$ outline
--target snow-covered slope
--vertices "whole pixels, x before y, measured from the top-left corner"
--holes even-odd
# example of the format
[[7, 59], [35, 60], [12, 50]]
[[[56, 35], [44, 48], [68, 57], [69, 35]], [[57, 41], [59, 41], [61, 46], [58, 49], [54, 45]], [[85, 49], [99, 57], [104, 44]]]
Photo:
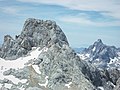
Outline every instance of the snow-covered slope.
[[[44, 47], [41, 51], [39, 47], [33, 47], [31, 52], [26, 55], [25, 57], [21, 57], [15, 60], [7, 60], [0, 58], [0, 81], [4, 83], [0, 83], [0, 88], [1, 88], [0, 90], [4, 87], [9, 89], [11, 88], [13, 84], [17, 84], [22, 83], [22, 84], [27, 83], [28, 80], [26, 79], [21, 79], [14, 77], [16, 76], [10, 75], [4, 75], [4, 72], [10, 70], [10, 69], [13, 70], [11, 69], [19, 70], [31, 65], [36, 72], [36, 73], [41, 74], [41, 73], [38, 66], [37, 65], [33, 65], [32, 66], [33, 62], [37, 59], [41, 52], [47, 52], [48, 48]], [[25, 88], [21, 89], [19, 90], [25, 90], [23, 89]], [[9, 79], [10, 82], [8, 82]], [[5, 82], [6, 80], [6, 83], [3, 82]], [[43, 83], [42, 85], [44, 85]]]

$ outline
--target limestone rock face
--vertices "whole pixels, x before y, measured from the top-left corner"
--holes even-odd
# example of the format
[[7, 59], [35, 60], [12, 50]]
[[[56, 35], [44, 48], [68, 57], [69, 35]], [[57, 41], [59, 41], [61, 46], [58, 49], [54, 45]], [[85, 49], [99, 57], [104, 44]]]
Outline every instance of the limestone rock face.
[[[30, 18], [26, 20], [22, 31], [20, 35], [16, 35], [15, 39], [14, 39], [10, 36], [9, 35], [5, 36], [4, 42], [0, 50], [1, 56], [0, 61], [1, 60], [5, 61], [3, 62], [5, 63], [10, 60], [6, 60], [1, 59], [2, 58], [7, 59], [11, 59], [10, 63], [18, 60], [22, 60], [18, 63], [22, 63], [18, 65], [22, 68], [17, 67], [19, 68], [14, 67], [11, 65], [12, 68], [7, 67], [7, 68], [3, 73], [3, 75], [7, 77], [5, 78], [7, 79], [0, 80], [0, 84], [4, 85], [0, 89], [2, 88], [7, 89], [5, 84], [10, 84], [9, 90], [21, 90], [21, 88], [24, 90], [94, 90], [95, 88], [93, 84], [91, 82], [86, 76], [83, 72], [83, 68], [87, 66], [87, 64], [80, 60], [80, 59], [74, 51], [69, 46], [67, 39], [65, 35], [58, 25], [53, 21], [49, 20], [44, 21], [42, 20]], [[16, 81], [20, 81], [17, 83], [15, 82], [6, 78], [12, 75]], [[38, 53], [31, 53], [34, 51], [34, 47], [36, 52]], [[69, 87], [69, 89], [66, 85], [65, 87], [66, 83]], [[31, 60], [26, 60], [26, 59], [30, 59]], [[32, 57], [36, 56], [35, 58]], [[24, 63], [22, 62], [27, 61]], [[23, 64], [23, 66], [20, 65]], [[0, 74], [1, 76], [1, 71]], [[47, 85], [42, 85], [45, 84]]]
[[12, 36], [6, 35], [4, 38], [4, 42], [1, 49], [0, 53], [1, 53], [0, 57], [2, 58], [9, 59], [15, 59], [27, 54], [32, 48], [33, 47], [38, 47], [38, 46], [42, 48], [48, 45], [50, 45], [58, 43], [60, 45], [67, 44], [68, 46], [68, 42], [67, 39], [65, 35], [61, 29], [54, 21], [48, 20], [45, 21], [37, 19], [30, 18], [26, 20], [22, 31], [20, 35], [16, 35], [15, 40], [11, 37]]
[[[26, 20], [24, 24], [23, 29], [20, 35], [16, 35], [14, 40], [10, 35], [6, 35], [4, 38], [4, 42], [3, 43], [1, 48], [0, 46], [0, 60], [4, 61], [0, 63], [0, 70], [1, 68], [0, 75], [0, 90], [120, 90], [120, 79], [119, 58], [120, 54], [119, 56], [120, 49], [118, 49], [113, 46], [108, 46], [102, 43], [103, 42], [99, 39], [92, 45], [87, 49], [83, 51], [82, 55], [86, 55], [90, 57], [86, 58], [88, 59], [82, 60], [80, 58], [70, 46], [65, 35], [61, 29], [56, 23], [56, 22], [49, 20], [44, 21], [38, 19], [30, 18]], [[102, 64], [102, 68], [97, 65], [93, 65], [96, 64], [96, 60], [103, 62]], [[116, 67], [113, 66], [115, 62], [111, 62], [111, 60], [118, 62]], [[113, 60], [116, 56], [118, 60]], [[18, 67], [14, 64], [17, 64], [21, 67]], [[109, 65], [109, 68], [105, 67]], [[1, 77], [6, 77], [2, 79], [1, 78]], [[106, 63], [104, 68], [104, 63]], [[17, 67], [12, 67], [15, 65]], [[112, 66], [115, 68], [110, 68]], [[11, 65], [11, 62], [12, 62], [13, 65]], [[10, 63], [10, 67], [8, 67], [9, 65]], [[10, 60], [5, 60], [8, 59]], [[19, 62], [16, 61], [18, 60]]]
[[[73, 82], [73, 84], [76, 84], [74, 85], [82, 90], [93, 90], [94, 88], [94, 86], [86, 79], [84, 75], [78, 67], [77, 64], [78, 61], [81, 61], [74, 51], [67, 45], [63, 45], [61, 48], [59, 45], [54, 45], [50, 47], [47, 52], [43, 53], [40, 54], [38, 58], [38, 60], [42, 60], [42, 62], [38, 64], [40, 68], [40, 70], [43, 76], [48, 76], [48, 78], [49, 76], [48, 87], [54, 89], [52, 90], [60, 89], [61, 86], [61, 88], [65, 86], [65, 84], [69, 84], [67, 83]], [[82, 61], [80, 64], [82, 65]], [[59, 84], [59, 88], [58, 87]]]
[[[8, 52], [10, 48], [12, 48], [15, 42], [13, 38], [9, 35], [5, 35], [7, 36], [4, 36], [4, 42], [1, 48], [0, 52], [0, 54], [1, 52], [0, 57], [6, 58], [4, 57], [7, 57], [8, 53], [11, 54], [12, 53]], [[5, 52], [6, 52], [6, 53], [5, 54]], [[11, 56], [12, 55], [10, 55], [10, 56]]]

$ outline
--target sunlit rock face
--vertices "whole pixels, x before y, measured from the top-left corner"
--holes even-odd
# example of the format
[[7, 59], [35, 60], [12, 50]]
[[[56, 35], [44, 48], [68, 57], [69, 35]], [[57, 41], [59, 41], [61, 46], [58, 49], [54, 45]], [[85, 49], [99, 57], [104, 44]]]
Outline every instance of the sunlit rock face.
[[[0, 78], [0, 89], [7, 90], [5, 89], [12, 90], [93, 90], [96, 88], [86, 76], [84, 69], [88, 64], [81, 60], [80, 59], [77, 55], [69, 46], [67, 39], [65, 35], [58, 25], [53, 21], [49, 20], [44, 21], [42, 20], [30, 18], [26, 20], [22, 31], [20, 35], [17, 35], [14, 40], [10, 35], [5, 36], [4, 42], [1, 48], [0, 64], [1, 70], [0, 74], [2, 78]], [[83, 75], [83, 70], [85, 73]]]
[[2, 46], [1, 50], [0, 54], [1, 53], [0, 57], [2, 58], [9, 59], [15, 59], [22, 56], [27, 54], [32, 48], [33, 47], [38, 47], [38, 46], [42, 48], [49, 45], [55, 44], [59, 43], [58, 44], [62, 46], [63, 44], [67, 44], [68, 46], [68, 42], [67, 39], [65, 35], [62, 31], [60, 27], [56, 24], [56, 22], [49, 20], [44, 21], [42, 20], [30, 18], [26, 20], [24, 24], [23, 29], [20, 35], [16, 35], [14, 40], [10, 35], [6, 35], [4, 38], [4, 42]]

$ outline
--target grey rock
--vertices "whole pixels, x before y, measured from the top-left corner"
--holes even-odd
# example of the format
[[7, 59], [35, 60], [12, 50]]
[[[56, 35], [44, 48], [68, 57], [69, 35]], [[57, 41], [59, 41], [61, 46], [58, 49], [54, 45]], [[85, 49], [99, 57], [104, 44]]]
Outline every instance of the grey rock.
[[[70, 82], [73, 82], [77, 84], [78, 85], [80, 85], [83, 90], [86, 88], [87, 88], [87, 89], [86, 90], [92, 90], [94, 89], [94, 87], [85, 77], [82, 73], [80, 69], [79, 69], [77, 65], [76, 67], [77, 60], [80, 61], [81, 61], [74, 51], [67, 45], [63, 45], [62, 47], [57, 44], [50, 46], [47, 52], [44, 52], [39, 55], [38, 59], [42, 60], [43, 61], [39, 64], [40, 70], [43, 76], [47, 76], [49, 77], [48, 86], [50, 88], [54, 90], [56, 90], [55, 88], [59, 85], [61, 85], [61, 87], [66, 84]], [[82, 83], [80, 82], [78, 81], [82, 81]], [[88, 89], [88, 88], [88, 86], [90, 88]]]
[[116, 88], [115, 86], [114, 90], [120, 90], [120, 76], [116, 83]]
[[[4, 58], [7, 57], [7, 52], [8, 54], [9, 49], [11, 49], [14, 44], [14, 40], [10, 35], [6, 35], [5, 37], [4, 35], [4, 43], [2, 44], [0, 57]], [[6, 53], [5, 54], [5, 52], [6, 52]]]
[[41, 88], [35, 87], [30, 87], [25, 90], [43, 90]]
[[9, 71], [6, 71], [2, 74], [5, 75], [10, 75], [11, 73], [10, 69]]
[[0, 83], [3, 84], [5, 83], [12, 84], [12, 81], [9, 80], [5, 78], [2, 80], [0, 80]]
[[[46, 51], [42, 51], [38, 58], [34, 60], [31, 60], [27, 63], [26, 64], [27, 66], [21, 69], [15, 70], [16, 69], [11, 69], [7, 71], [4, 72], [4, 75], [12, 75], [21, 80], [23, 79], [27, 79], [27, 82], [25, 83], [14, 84], [11, 88], [11, 90], [19, 90], [20, 87], [24, 87], [25, 89], [32, 90], [36, 89], [35, 90], [41, 89], [46, 90], [46, 89], [51, 90], [61, 90], [59, 89], [65, 90], [69, 90], [69, 89], [65, 87], [65, 84], [72, 82], [72, 84], [70, 90], [90, 90], [94, 90], [96, 86], [101, 85], [98, 81], [102, 82], [101, 80], [101, 76], [100, 72], [98, 72], [96, 68], [93, 67], [81, 60], [80, 59], [77, 55], [72, 48], [70, 48], [66, 37], [59, 26], [53, 21], [49, 20], [45, 21], [31, 18], [26, 20], [22, 31], [20, 35], [16, 36], [15, 40], [14, 40], [10, 37], [10, 41], [6, 39], [5, 38], [4, 43], [1, 49], [1, 53], [3, 53], [0, 57], [7, 59], [15, 59], [25, 55], [29, 53], [32, 49], [32, 47], [40, 47], [41, 49], [44, 47], [49, 49]], [[48, 85], [44, 89], [38, 84], [41, 83], [45, 83], [45, 77], [48, 76]], [[39, 70], [41, 71], [41, 74], [38, 74], [34, 69], [32, 65], [35, 65], [39, 66]], [[8, 82], [10, 81], [6, 80], [3, 82], [10, 83]], [[5, 46], [5, 45], [7, 45], [7, 51]], [[27, 64], [32, 64], [30, 65]], [[99, 77], [98, 79], [96, 78]]]
[[4, 86], [0, 88], [0, 90], [8, 90], [10, 89], [6, 88]]
[[17, 88], [17, 86], [13, 85], [10, 90], [19, 90], [21, 89]]
[[1, 48], [0, 53], [1, 53], [0, 56], [1, 58], [10, 59], [15, 59], [25, 55], [33, 48], [31, 47], [38, 47], [38, 46], [42, 48], [49, 45], [49, 46], [57, 43], [62, 46], [63, 44], [67, 44], [68, 46], [68, 42], [67, 39], [65, 35], [61, 29], [54, 21], [48, 20], [45, 21], [37, 19], [30, 18], [26, 20], [24, 25], [21, 34], [16, 36], [15, 41], [11, 36], [7, 35], [4, 38], [4, 42]]
[[115, 85], [116, 85], [116, 83], [120, 76], [120, 70], [118, 69], [108, 69], [110, 70], [106, 70], [106, 74], [109, 80]]
[[113, 90], [114, 86], [115, 85], [111, 82], [109, 81], [104, 85], [104, 89], [107, 90]]

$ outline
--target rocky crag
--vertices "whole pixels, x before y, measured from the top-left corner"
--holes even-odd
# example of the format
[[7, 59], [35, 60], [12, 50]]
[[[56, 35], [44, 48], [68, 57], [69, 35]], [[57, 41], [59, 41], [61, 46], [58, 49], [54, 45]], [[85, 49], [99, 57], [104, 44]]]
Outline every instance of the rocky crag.
[[16, 35], [14, 40], [10, 35], [6, 35], [4, 38], [4, 42], [1, 48], [0, 56], [1, 58], [10, 59], [15, 59], [22, 56], [27, 54], [31, 49], [32, 51], [32, 47], [40, 47], [42, 48], [49, 45], [50, 47], [50, 45], [58, 43], [60, 45], [67, 44], [68, 46], [68, 42], [66, 38], [66, 37], [60, 28], [54, 21], [46, 20], [46, 21], [34, 19], [27, 19], [24, 24], [23, 29], [20, 35]]
[[111, 67], [115, 68], [114, 67], [120, 68], [120, 49], [115, 47], [116, 46], [109, 46], [104, 44], [101, 39], [98, 39], [98, 40], [94, 42], [94, 44], [89, 46], [89, 47], [84, 49], [81, 53], [80, 55], [81, 59], [82, 59], [86, 60], [95, 65], [97, 66], [95, 67], [102, 68], [110, 68], [108, 67], [113, 68]]
[[[5, 62], [9, 61], [14, 63], [15, 64], [14, 62], [21, 59], [21, 61], [19, 61], [19, 63], [24, 61], [28, 59], [26, 58], [33, 54], [31, 54], [34, 49], [37, 48], [39, 53], [37, 57], [33, 58], [32, 58], [25, 63], [24, 62], [24, 67], [20, 68], [12, 68], [12, 67], [6, 70], [2, 73], [4, 78], [0, 80], [1, 88], [3, 90], [94, 90], [96, 87], [87, 79], [83, 73], [83, 68], [87, 66], [84, 62], [80, 60], [80, 59], [77, 55], [69, 46], [69, 44], [65, 35], [58, 25], [53, 21], [49, 20], [44, 21], [42, 20], [30, 18], [26, 20], [22, 31], [20, 35], [16, 35], [14, 40], [10, 35], [6, 35], [4, 38], [4, 42], [0, 50], [0, 53], [1, 61], [3, 60]], [[16, 79], [22, 81], [22, 80], [26, 80], [26, 82], [20, 82], [16, 83], [11, 80], [7, 77], [12, 76]], [[1, 66], [1, 71], [6, 66]], [[35, 66], [39, 69], [36, 71], [34, 67]], [[38, 73], [39, 70], [40, 73]], [[9, 85], [9, 87], [6, 86]]]
[[[119, 84], [120, 72], [120, 49], [115, 47], [116, 46], [109, 46], [103, 43], [101, 39], [99, 39], [92, 44], [94, 45], [90, 45], [87, 49], [86, 47], [82, 52], [78, 54], [81, 60], [83, 60], [87, 62], [93, 66], [99, 69], [98, 70], [98, 71], [93, 74], [87, 72], [87, 73], [89, 77], [88, 77], [95, 85], [98, 84], [103, 87], [104, 90], [117, 90], [117, 89], [119, 90], [120, 88], [118, 84]], [[96, 83], [96, 80], [99, 80], [99, 83]], [[95, 79], [96, 77], [97, 75], [97, 79]], [[94, 70], [93, 68], [92, 70]], [[92, 78], [89, 78], [90, 77]]]
[[[37, 19], [30, 18], [25, 21], [23, 28], [23, 29], [20, 35], [16, 35], [14, 40], [10, 35], [6, 35], [4, 38], [4, 43], [3, 43], [1, 48], [0, 49], [0, 66], [1, 70], [0, 75], [0, 89], [3, 90], [119, 90], [120, 80], [120, 73], [118, 69], [98, 69], [96, 65], [93, 65], [93, 63], [89, 62], [90, 58], [86, 60], [82, 60], [82, 58], [78, 56], [75, 52], [70, 46], [69, 48], [69, 44], [65, 35], [59, 26], [54, 21], [48, 20], [45, 21]], [[101, 49], [100, 46], [104, 49], [106, 46], [102, 45], [102, 42], [99, 46], [96, 41], [95, 46]], [[113, 53], [109, 55], [111, 58], [117, 54], [113, 54], [117, 51], [112, 49]], [[98, 51], [96, 51], [100, 49], [95, 49], [96, 52], [91, 55], [91, 56], [95, 55], [99, 55]], [[84, 52], [84, 55], [86, 50], [87, 54], [92, 51], [90, 49], [86, 49]], [[109, 61], [108, 56], [103, 55], [108, 59], [105, 59]], [[94, 47], [90, 46], [93, 50]], [[101, 42], [101, 39], [97, 41]], [[101, 55], [100, 58], [102, 58], [103, 59]]]

